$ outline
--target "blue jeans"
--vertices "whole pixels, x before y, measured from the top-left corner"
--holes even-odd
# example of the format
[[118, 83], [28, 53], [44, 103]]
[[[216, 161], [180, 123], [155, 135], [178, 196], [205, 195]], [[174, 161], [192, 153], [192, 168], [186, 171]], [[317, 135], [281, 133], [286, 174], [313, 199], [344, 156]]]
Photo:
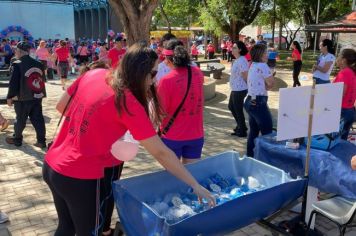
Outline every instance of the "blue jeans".
[[326, 84], [330, 83], [330, 80], [323, 80], [319, 78], [313, 77], [314, 80], [316, 80], [316, 84]]
[[252, 100], [250, 96], [247, 96], [244, 105], [245, 109], [249, 116], [249, 122], [250, 130], [248, 135], [247, 148], [247, 156], [251, 157], [255, 156], [253, 150], [255, 146], [254, 141], [258, 136], [261, 131], [262, 136], [267, 134], [272, 133], [273, 122], [272, 121], [272, 116], [268, 107], [267, 103], [268, 97], [266, 96], [257, 96], [255, 100]]
[[354, 121], [355, 115], [355, 110], [354, 108], [346, 109], [343, 108], [341, 111], [341, 117], [344, 121], [344, 125], [343, 129], [341, 133], [341, 138], [345, 140], [347, 140], [347, 139], [349, 132], [350, 128], [351, 128]]

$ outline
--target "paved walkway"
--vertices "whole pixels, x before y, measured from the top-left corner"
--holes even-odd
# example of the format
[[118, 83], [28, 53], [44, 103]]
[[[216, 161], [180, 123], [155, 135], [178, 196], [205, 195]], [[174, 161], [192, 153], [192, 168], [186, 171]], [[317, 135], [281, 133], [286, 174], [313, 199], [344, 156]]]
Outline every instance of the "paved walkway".
[[[32, 145], [36, 141], [34, 136], [35, 132], [30, 123], [24, 132], [24, 142], [22, 147], [16, 148], [5, 143], [5, 136], [12, 134], [13, 125], [5, 132], [0, 134], [0, 210], [8, 214], [11, 221], [5, 224], [0, 224], [0, 236], [8, 236], [3, 230], [6, 226], [14, 236], [21, 235], [53, 235], [57, 222], [57, 217], [50, 191], [42, 180], [41, 169], [43, 162], [44, 151]], [[227, 81], [227, 75], [221, 80], [217, 81], [217, 97], [205, 103], [205, 143], [203, 155], [208, 156], [228, 150], [235, 149], [244, 155], [247, 139], [230, 136], [234, 121], [227, 107], [229, 92]], [[47, 132], [47, 139], [51, 140], [60, 115], [55, 110], [55, 105], [62, 92], [59, 80], [47, 83], [48, 98], [44, 100], [44, 110]], [[150, 156], [142, 149], [135, 160], [126, 164], [123, 173], [124, 178], [158, 170], [161, 166]], [[270, 232], [255, 224], [253, 224], [228, 235], [234, 236], [251, 235], [257, 236], [272, 235]], [[335, 226], [321, 218], [317, 218], [317, 226], [319, 230], [330, 235], [337, 235]], [[292, 83], [290, 71], [277, 71], [278, 87], [290, 87]], [[269, 104], [274, 117], [276, 117], [278, 106], [278, 88], [270, 93]], [[13, 122], [14, 118], [13, 108], [5, 106], [0, 106], [0, 110], [4, 116]], [[275, 221], [280, 221], [291, 217], [294, 213], [285, 213]], [[356, 231], [352, 231], [348, 235], [356, 235]], [[0, 90], [0, 95], [5, 93], [5, 90]], [[306, 85], [311, 82], [301, 82]], [[228, 67], [225, 72], [230, 72]]]

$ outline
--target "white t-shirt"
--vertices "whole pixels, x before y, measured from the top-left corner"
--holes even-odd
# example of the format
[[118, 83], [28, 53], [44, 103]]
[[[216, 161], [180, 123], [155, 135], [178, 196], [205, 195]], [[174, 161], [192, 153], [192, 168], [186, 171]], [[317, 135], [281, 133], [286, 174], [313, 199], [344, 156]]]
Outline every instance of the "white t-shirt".
[[318, 78], [322, 80], [329, 81], [330, 74], [333, 68], [335, 61], [335, 57], [333, 54], [327, 53], [326, 55], [322, 54], [319, 56], [317, 65], [320, 67], [324, 67], [327, 62], [332, 62], [332, 65], [331, 65], [329, 70], [325, 73], [321, 72], [322, 71], [317, 70], [313, 73], [313, 77], [314, 77]]
[[[162, 62], [158, 64], [156, 79], [156, 84], [158, 84], [159, 80], [164, 76], [168, 74], [172, 69], [163, 61]], [[190, 65], [194, 67], [195, 66], [197, 66], [197, 64], [193, 62], [191, 62]]]
[[171, 71], [171, 69], [163, 60], [158, 66], [156, 78], [156, 83], [157, 85], [160, 79]]
[[240, 56], [237, 60], [235, 60], [232, 66], [231, 70], [230, 83], [230, 87], [232, 91], [241, 91], [246, 90], [248, 89], [246, 81], [243, 79], [242, 74], [243, 72], [247, 72], [249, 69], [249, 65], [247, 60], [244, 56]]
[[268, 63], [257, 62], [253, 62], [250, 67], [248, 74], [247, 84], [248, 86], [248, 95], [253, 96], [267, 96], [267, 92], [265, 84], [265, 80], [270, 77], [272, 76], [271, 70], [270, 69], [267, 64]]

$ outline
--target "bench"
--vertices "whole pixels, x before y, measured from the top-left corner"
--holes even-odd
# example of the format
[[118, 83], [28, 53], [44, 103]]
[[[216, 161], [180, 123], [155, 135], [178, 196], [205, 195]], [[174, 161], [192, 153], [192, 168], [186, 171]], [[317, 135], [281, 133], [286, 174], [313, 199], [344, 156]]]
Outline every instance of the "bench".
[[204, 76], [209, 76], [209, 78], [211, 74], [213, 74], [213, 78], [216, 79], [221, 79], [223, 69], [224, 70], [225, 70], [225, 66], [219, 63], [208, 63], [206, 68], [201, 68], [202, 73], [203, 71]]

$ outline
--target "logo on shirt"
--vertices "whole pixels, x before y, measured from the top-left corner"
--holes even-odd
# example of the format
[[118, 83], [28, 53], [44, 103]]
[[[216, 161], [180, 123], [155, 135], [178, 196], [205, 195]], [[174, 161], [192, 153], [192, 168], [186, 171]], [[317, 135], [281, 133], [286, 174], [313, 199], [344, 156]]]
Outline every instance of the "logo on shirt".
[[44, 89], [45, 85], [42, 78], [43, 74], [42, 70], [39, 68], [30, 68], [30, 69], [26, 71], [25, 76], [27, 84], [27, 85], [31, 91], [35, 93], [35, 98], [40, 98], [44, 96], [43, 93], [41, 93]]

